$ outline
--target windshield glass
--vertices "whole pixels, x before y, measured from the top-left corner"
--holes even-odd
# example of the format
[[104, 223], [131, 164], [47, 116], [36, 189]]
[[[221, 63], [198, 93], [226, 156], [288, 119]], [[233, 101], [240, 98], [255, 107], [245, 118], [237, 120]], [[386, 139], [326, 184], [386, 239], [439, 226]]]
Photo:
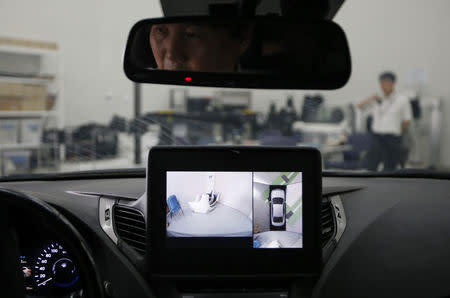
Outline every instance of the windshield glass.
[[131, 4], [124, 1], [44, 1], [2, 0], [0, 4], [0, 136], [0, 177], [19, 174], [48, 173], [108, 169], [146, 167], [148, 149], [156, 145], [246, 145], [269, 146], [312, 146], [322, 151], [324, 170], [382, 172], [405, 169], [423, 169], [431, 171], [444, 171], [450, 167], [450, 122], [449, 85], [450, 21], [446, 13], [450, 10], [450, 0], [400, 0], [346, 0], [333, 19], [346, 31], [352, 57], [352, 75], [346, 86], [335, 91], [305, 90], [272, 90], [186, 87], [166, 85], [134, 84], [125, 77], [122, 66], [124, 49], [128, 33], [133, 24], [143, 18], [161, 17], [163, 13], [159, 1], [135, 1]]

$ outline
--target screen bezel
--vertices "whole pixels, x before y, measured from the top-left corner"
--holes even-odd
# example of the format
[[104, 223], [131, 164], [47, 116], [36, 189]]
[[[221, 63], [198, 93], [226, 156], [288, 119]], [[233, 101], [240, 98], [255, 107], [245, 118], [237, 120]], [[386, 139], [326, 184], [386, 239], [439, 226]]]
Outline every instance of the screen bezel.
[[[148, 210], [147, 241], [148, 270], [151, 278], [159, 277], [228, 276], [271, 276], [275, 275], [298, 276], [317, 275], [320, 269], [321, 261], [320, 228], [321, 188], [321, 157], [318, 149], [308, 148], [244, 147], [199, 147], [179, 146], [175, 147], [157, 146], [150, 149], [147, 172], [147, 206]], [[302, 172], [303, 194], [303, 248], [269, 249], [256, 249], [251, 246], [247, 249], [227, 247], [217, 248], [171, 248], [166, 246], [166, 204], [165, 200], [166, 196], [166, 175], [167, 171], [243, 171], [264, 172], [295, 171]], [[285, 265], [290, 262], [290, 266]]]

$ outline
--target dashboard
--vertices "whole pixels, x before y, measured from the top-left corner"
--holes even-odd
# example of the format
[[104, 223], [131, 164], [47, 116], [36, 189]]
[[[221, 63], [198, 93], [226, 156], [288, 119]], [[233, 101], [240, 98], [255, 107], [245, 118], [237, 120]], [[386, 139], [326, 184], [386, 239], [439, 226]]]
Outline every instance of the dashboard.
[[[298, 281], [297, 286], [280, 288], [273, 283], [265, 282], [254, 296], [250, 288], [241, 287], [234, 290], [246, 293], [246, 297], [277, 297], [295, 292], [292, 297], [377, 297], [381, 296], [412, 297], [441, 297], [450, 295], [448, 279], [450, 275], [450, 194], [450, 181], [443, 179], [371, 177], [323, 177], [323, 210], [332, 210], [323, 217], [332, 216], [332, 224], [322, 228], [324, 258], [321, 274], [316, 278]], [[119, 212], [128, 214], [145, 229], [147, 218], [146, 200], [140, 199], [146, 190], [145, 172], [132, 174], [114, 175], [94, 178], [72, 177], [58, 180], [22, 181], [0, 183], [0, 187], [15, 190], [39, 198], [57, 209], [78, 229], [88, 244], [93, 256], [107, 296], [116, 297], [150, 297], [154, 294], [152, 284], [146, 277], [145, 239], [140, 242], [121, 231], [117, 223]], [[26, 292], [28, 296], [53, 297], [82, 297], [83, 286], [81, 282], [83, 273], [61, 238], [50, 233], [34, 220], [32, 214], [24, 214], [17, 221], [21, 269], [25, 279]], [[189, 284], [179, 288], [193, 297], [220, 296], [205, 291], [214, 291], [213, 286], [202, 284], [195, 286]], [[140, 226], [134, 226], [138, 232]]]

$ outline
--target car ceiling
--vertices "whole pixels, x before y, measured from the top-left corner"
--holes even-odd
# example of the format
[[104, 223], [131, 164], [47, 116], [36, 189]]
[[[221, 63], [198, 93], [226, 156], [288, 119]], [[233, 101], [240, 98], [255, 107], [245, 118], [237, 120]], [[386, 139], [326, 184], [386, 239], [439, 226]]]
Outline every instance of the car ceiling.
[[251, 5], [259, 2], [257, 9], [257, 15], [276, 14], [280, 14], [282, 10], [281, 6], [287, 7], [286, 11], [293, 12], [297, 12], [296, 15], [318, 18], [333, 19], [334, 17], [342, 6], [345, 0], [282, 0], [278, 1], [270, 0], [192, 0], [188, 1], [172, 0], [160, 0], [162, 9], [165, 16], [208, 15], [210, 5], [224, 5], [228, 4], [233, 5]]

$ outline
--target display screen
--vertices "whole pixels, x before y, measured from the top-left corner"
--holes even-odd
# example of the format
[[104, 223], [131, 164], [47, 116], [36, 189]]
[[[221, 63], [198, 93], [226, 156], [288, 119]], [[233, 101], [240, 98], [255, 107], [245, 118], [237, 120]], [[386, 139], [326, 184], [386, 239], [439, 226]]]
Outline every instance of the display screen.
[[302, 202], [303, 187], [302, 172], [247, 172], [223, 171], [219, 172], [207, 171], [167, 171], [166, 176], [166, 242], [168, 246], [214, 247], [218, 245], [225, 247], [240, 247], [261, 249], [303, 248], [303, 225]]

